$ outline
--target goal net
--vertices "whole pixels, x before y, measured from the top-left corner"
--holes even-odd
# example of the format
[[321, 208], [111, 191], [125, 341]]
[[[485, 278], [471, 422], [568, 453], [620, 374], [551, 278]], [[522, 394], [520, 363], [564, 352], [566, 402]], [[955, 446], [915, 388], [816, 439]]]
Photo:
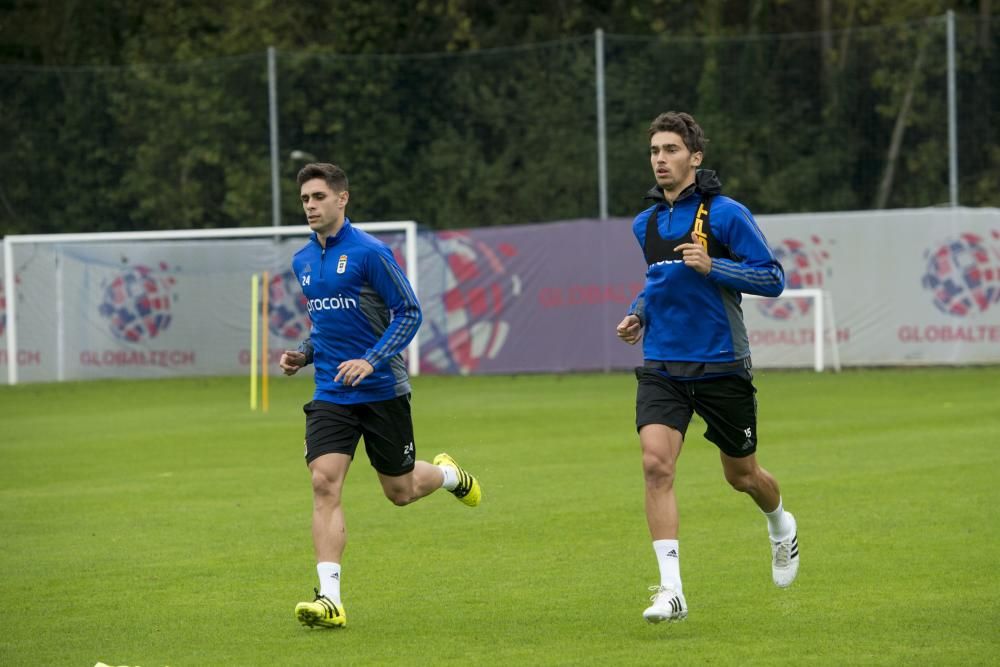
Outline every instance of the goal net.
[[[3, 243], [3, 278], [0, 323], [0, 368], [6, 364], [6, 383], [97, 379], [246, 374], [250, 366], [251, 313], [260, 308], [265, 294], [258, 295], [259, 303], [251, 303], [251, 275], [266, 273], [268, 362], [275, 365], [283, 350], [293, 348], [310, 333], [306, 305], [291, 269], [291, 257], [301, 248], [310, 229], [298, 226], [218, 229], [5, 236]], [[388, 243], [417, 291], [417, 229], [415, 221], [353, 223]], [[410, 375], [419, 374], [418, 338], [413, 339], [406, 354]]]

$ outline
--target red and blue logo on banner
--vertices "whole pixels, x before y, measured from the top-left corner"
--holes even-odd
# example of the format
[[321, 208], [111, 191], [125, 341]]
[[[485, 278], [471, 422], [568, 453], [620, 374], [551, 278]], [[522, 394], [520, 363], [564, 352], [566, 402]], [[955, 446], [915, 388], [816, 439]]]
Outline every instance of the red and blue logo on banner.
[[[824, 280], [832, 274], [829, 265], [830, 255], [820, 237], [813, 235], [806, 241], [789, 238], [772, 248], [772, 252], [782, 265], [785, 272], [786, 289], [824, 288]], [[757, 307], [760, 313], [771, 319], [785, 321], [797, 316], [807, 315], [811, 311], [813, 299], [805, 298], [778, 298], [758, 301]]]
[[171, 320], [171, 306], [177, 299], [175, 288], [176, 280], [166, 262], [160, 262], [157, 270], [144, 265], [135, 265], [102, 284], [102, 299], [98, 309], [101, 316], [108, 320], [110, 331], [117, 339], [132, 343], [140, 342], [154, 338], [169, 327]]
[[268, 286], [268, 324], [270, 332], [285, 339], [298, 340], [306, 336], [310, 330], [311, 326], [307, 308], [307, 300], [300, 287], [293, 271], [289, 270], [272, 277]]
[[958, 238], [947, 241], [936, 249], [926, 251], [927, 265], [922, 280], [923, 287], [931, 291], [935, 307], [942, 312], [957, 317], [963, 317], [975, 313], [983, 312], [1000, 301], [1000, 231], [992, 230], [992, 241], [972, 233], [961, 233]]
[[495, 358], [506, 342], [511, 327], [504, 315], [512, 300], [521, 294], [520, 277], [508, 271], [507, 261], [517, 255], [517, 249], [509, 244], [499, 244], [496, 248], [464, 232], [440, 232], [430, 236], [432, 261], [443, 271], [443, 285], [430, 286], [424, 281], [422, 289], [430, 302], [424, 306], [425, 317], [421, 341], [422, 370], [433, 373], [469, 373], [475, 371], [483, 360]]

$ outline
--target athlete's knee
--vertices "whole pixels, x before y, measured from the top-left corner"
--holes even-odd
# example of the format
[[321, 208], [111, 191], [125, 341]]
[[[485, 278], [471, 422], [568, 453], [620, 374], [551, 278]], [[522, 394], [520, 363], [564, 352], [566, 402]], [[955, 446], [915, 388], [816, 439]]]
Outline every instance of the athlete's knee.
[[675, 476], [676, 462], [679, 456], [683, 442], [683, 434], [672, 427], [658, 424], [649, 424], [640, 429], [639, 433], [642, 452], [642, 461], [644, 477], [647, 487], [654, 488], [672, 488]]
[[757, 471], [752, 470], [744, 471], [726, 470], [725, 474], [726, 480], [735, 491], [746, 493], [750, 493], [759, 487]]
[[404, 506], [413, 502], [417, 499], [412, 489], [400, 488], [392, 488], [390, 489], [384, 489], [385, 496], [396, 506]]
[[386, 477], [381, 480], [383, 492], [387, 499], [397, 506], [405, 506], [415, 501], [418, 497], [412, 475], [406, 475], [398, 477]]
[[642, 458], [644, 478], [647, 486], [662, 487], [671, 488], [675, 478], [676, 462], [674, 458], [666, 457], [653, 452], [645, 451]]
[[314, 497], [329, 499], [339, 499], [342, 486], [342, 481], [325, 474], [322, 471], [314, 470], [311, 476], [311, 480]]

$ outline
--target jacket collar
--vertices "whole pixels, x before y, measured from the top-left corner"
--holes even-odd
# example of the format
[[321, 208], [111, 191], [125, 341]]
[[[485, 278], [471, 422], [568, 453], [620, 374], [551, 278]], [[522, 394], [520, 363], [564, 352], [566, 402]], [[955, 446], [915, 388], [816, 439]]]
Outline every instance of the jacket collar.
[[[349, 218], [345, 216], [344, 223], [341, 228], [333, 237], [327, 237], [327, 242], [325, 246], [321, 245], [321, 247], [329, 247], [334, 244], [335, 244], [344, 238], [352, 226]], [[318, 236], [316, 232], [312, 232], [310, 239], [319, 245]]]
[[[696, 193], [711, 196], [721, 194], [722, 188], [721, 181], [714, 170], [702, 169], [698, 169], [696, 173], [694, 182], [682, 191], [675, 201], [674, 204]], [[653, 201], [658, 204], [663, 203], [667, 203], [662, 190], [658, 185], [654, 185], [646, 194], [644, 199]]]

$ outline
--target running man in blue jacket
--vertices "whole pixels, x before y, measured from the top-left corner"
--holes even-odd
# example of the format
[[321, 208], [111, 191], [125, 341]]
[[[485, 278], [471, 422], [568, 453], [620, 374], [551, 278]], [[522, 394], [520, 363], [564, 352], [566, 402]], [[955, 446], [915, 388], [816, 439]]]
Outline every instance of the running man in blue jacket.
[[615, 331], [620, 339], [633, 345], [643, 336], [644, 365], [637, 372], [636, 424], [642, 449], [646, 516], [660, 572], [660, 585], [652, 587], [651, 605], [642, 614], [651, 623], [684, 619], [688, 612], [679, 573], [678, 512], [674, 489], [676, 464], [692, 414], [698, 413], [707, 423], [705, 437], [719, 448], [724, 477], [734, 489], [748, 494], [766, 516], [771, 544], [773, 582], [780, 587], [790, 586], [797, 574], [799, 562], [796, 521], [783, 507], [778, 482], [757, 463], [757, 407], [751, 369], [750, 351], [741, 306], [741, 293], [775, 297], [784, 289], [784, 272], [746, 206], [721, 194], [721, 184], [713, 171], [700, 170], [706, 141], [702, 129], [688, 113], [669, 112], [658, 115], [649, 128], [651, 166], [657, 183], [646, 196], [654, 203], [635, 218], [632, 229], [646, 259], [646, 284]]
[[340, 590], [342, 556], [347, 538], [341, 500], [342, 487], [360, 439], [364, 437], [365, 449], [387, 498], [402, 507], [445, 487], [467, 506], [479, 505], [482, 495], [480, 483], [443, 452], [430, 463], [416, 459], [410, 404], [411, 386], [401, 354], [413, 338], [422, 320], [420, 305], [409, 282], [387, 245], [352, 225], [345, 212], [349, 197], [347, 176], [341, 168], [324, 162], [305, 165], [297, 177], [303, 209], [313, 233], [306, 245], [293, 257], [293, 270], [305, 296], [312, 327], [310, 335], [296, 350], [284, 351], [279, 364], [286, 375], [292, 375], [309, 362], [315, 366], [315, 391], [312, 402], [306, 403], [305, 458], [311, 473], [314, 503], [312, 529], [320, 586], [313, 601], [299, 603], [294, 610], [297, 620], [309, 627], [343, 627], [347, 619]]

